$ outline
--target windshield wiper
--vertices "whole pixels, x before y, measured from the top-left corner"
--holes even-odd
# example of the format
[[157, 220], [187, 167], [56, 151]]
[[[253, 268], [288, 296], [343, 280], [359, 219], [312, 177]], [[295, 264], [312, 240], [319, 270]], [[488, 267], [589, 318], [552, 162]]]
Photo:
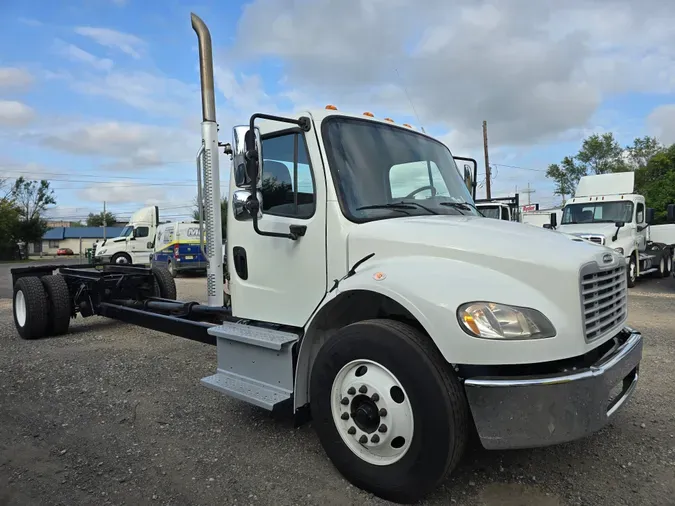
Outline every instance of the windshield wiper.
[[460, 214], [464, 215], [466, 214], [462, 212], [459, 210], [464, 210], [466, 211], [471, 210], [472, 207], [477, 210], [475, 207], [476, 206], [472, 206], [468, 203], [464, 202], [440, 202], [439, 205], [444, 206], [452, 207], [456, 209], [461, 212], [460, 213]]
[[412, 205], [417, 206], [423, 209], [431, 214], [436, 214], [434, 215], [440, 214], [432, 209], [417, 202], [401, 201], [402, 202], [398, 202], [398, 204], [407, 205]]
[[407, 209], [415, 209], [415, 207], [411, 205], [407, 204], [395, 203], [389, 203], [385, 204], [377, 204], [359, 207], [355, 209], [358, 211], [360, 210], [377, 209], [391, 209], [403, 212], [405, 213]]

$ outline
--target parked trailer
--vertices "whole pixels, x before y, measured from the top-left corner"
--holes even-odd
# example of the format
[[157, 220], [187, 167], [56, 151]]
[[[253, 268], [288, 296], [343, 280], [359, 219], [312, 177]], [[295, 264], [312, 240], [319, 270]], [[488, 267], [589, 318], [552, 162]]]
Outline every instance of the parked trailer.
[[475, 199], [475, 203], [479, 211], [486, 217], [499, 220], [519, 222], [520, 221], [520, 214], [519, 193], [512, 197], [500, 197], [488, 199]]
[[[192, 14], [192, 25], [198, 36], [202, 93], [202, 146], [199, 153], [205, 215], [208, 305], [177, 301], [174, 281], [166, 269], [123, 265], [26, 267], [13, 270], [15, 323], [20, 336], [27, 339], [66, 333], [71, 316], [104, 316], [217, 346], [216, 373], [201, 380], [205, 386], [272, 411], [288, 408], [300, 423], [311, 418], [326, 454], [350, 483], [396, 502], [415, 502], [436, 487], [459, 463], [474, 428], [484, 448], [501, 449], [544, 446], [577, 439], [593, 433], [611, 421], [636, 388], [642, 352], [642, 335], [627, 327], [626, 270], [621, 253], [542, 229], [486, 219], [475, 210], [472, 197], [473, 182], [463, 179], [448, 148], [425, 133], [371, 117], [342, 114], [332, 107], [288, 118], [254, 113], [247, 125], [234, 127], [232, 144], [218, 144], [210, 35], [202, 20]], [[223, 307], [223, 257], [221, 250], [219, 148], [232, 157], [229, 192], [227, 256], [232, 306]], [[310, 171], [312, 184], [300, 188], [298, 171]]]

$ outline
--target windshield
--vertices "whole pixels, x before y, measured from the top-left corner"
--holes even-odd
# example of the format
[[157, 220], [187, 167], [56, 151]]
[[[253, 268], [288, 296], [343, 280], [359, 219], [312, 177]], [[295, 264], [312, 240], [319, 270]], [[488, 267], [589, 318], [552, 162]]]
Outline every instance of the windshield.
[[413, 215], [445, 214], [450, 215], [479, 215], [473, 206], [473, 200], [460, 174], [449, 150], [441, 143], [423, 135], [397, 127], [353, 118], [331, 117], [323, 121], [322, 132], [329, 163], [343, 213], [348, 219], [358, 222]]
[[118, 236], [119, 237], [125, 237], [130, 236], [133, 232], [133, 226], [125, 226]]
[[568, 204], [564, 209], [561, 224], [606, 223], [624, 222], [628, 223], [632, 222], [633, 208], [633, 202], [629, 201], [607, 201], [605, 202], [595, 202], [572, 204]]
[[498, 206], [479, 206], [480, 211], [485, 217], [495, 219], [501, 219], [501, 208]]

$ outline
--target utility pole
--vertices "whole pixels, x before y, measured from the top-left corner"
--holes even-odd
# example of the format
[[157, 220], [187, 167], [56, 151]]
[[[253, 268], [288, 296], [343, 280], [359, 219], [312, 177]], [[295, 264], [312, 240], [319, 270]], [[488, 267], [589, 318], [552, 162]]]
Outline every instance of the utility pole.
[[491, 178], [489, 162], [488, 148], [487, 125], [487, 121], [483, 120], [483, 130], [484, 152], [485, 162], [486, 184], [486, 195], [487, 199], [491, 199]]
[[106, 238], [106, 224], [107, 226], [106, 219], [106, 203], [104, 200], [103, 205], [103, 235], [104, 241]]
[[527, 189], [523, 189], [522, 192], [523, 193], [527, 194], [527, 200], [528, 200], [527, 204], [530, 205], [531, 203], [531, 194], [535, 192], [536, 192], [536, 190], [531, 188], [530, 185], [530, 183], [528, 181]]

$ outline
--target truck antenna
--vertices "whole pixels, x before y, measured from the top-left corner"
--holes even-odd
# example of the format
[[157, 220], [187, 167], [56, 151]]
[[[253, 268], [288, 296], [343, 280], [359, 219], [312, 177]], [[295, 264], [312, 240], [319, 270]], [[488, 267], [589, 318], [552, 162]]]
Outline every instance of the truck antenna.
[[206, 228], [207, 292], [209, 306], [222, 307], [224, 303], [224, 288], [223, 269], [221, 207], [218, 141], [218, 126], [216, 122], [215, 93], [213, 73], [212, 43], [209, 31], [204, 22], [192, 12], [190, 21], [199, 41], [199, 52], [200, 74], [202, 106], [202, 121], [201, 125], [202, 139], [197, 166], [198, 171], [203, 171], [203, 187], [204, 209]]
[[426, 133], [424, 128], [421, 123], [421, 121], [416, 109], [405, 85], [403, 81], [397, 68], [394, 68], [395, 71], [399, 79], [400, 83], [403, 88], [407, 98], [410, 104], [422, 132]]

